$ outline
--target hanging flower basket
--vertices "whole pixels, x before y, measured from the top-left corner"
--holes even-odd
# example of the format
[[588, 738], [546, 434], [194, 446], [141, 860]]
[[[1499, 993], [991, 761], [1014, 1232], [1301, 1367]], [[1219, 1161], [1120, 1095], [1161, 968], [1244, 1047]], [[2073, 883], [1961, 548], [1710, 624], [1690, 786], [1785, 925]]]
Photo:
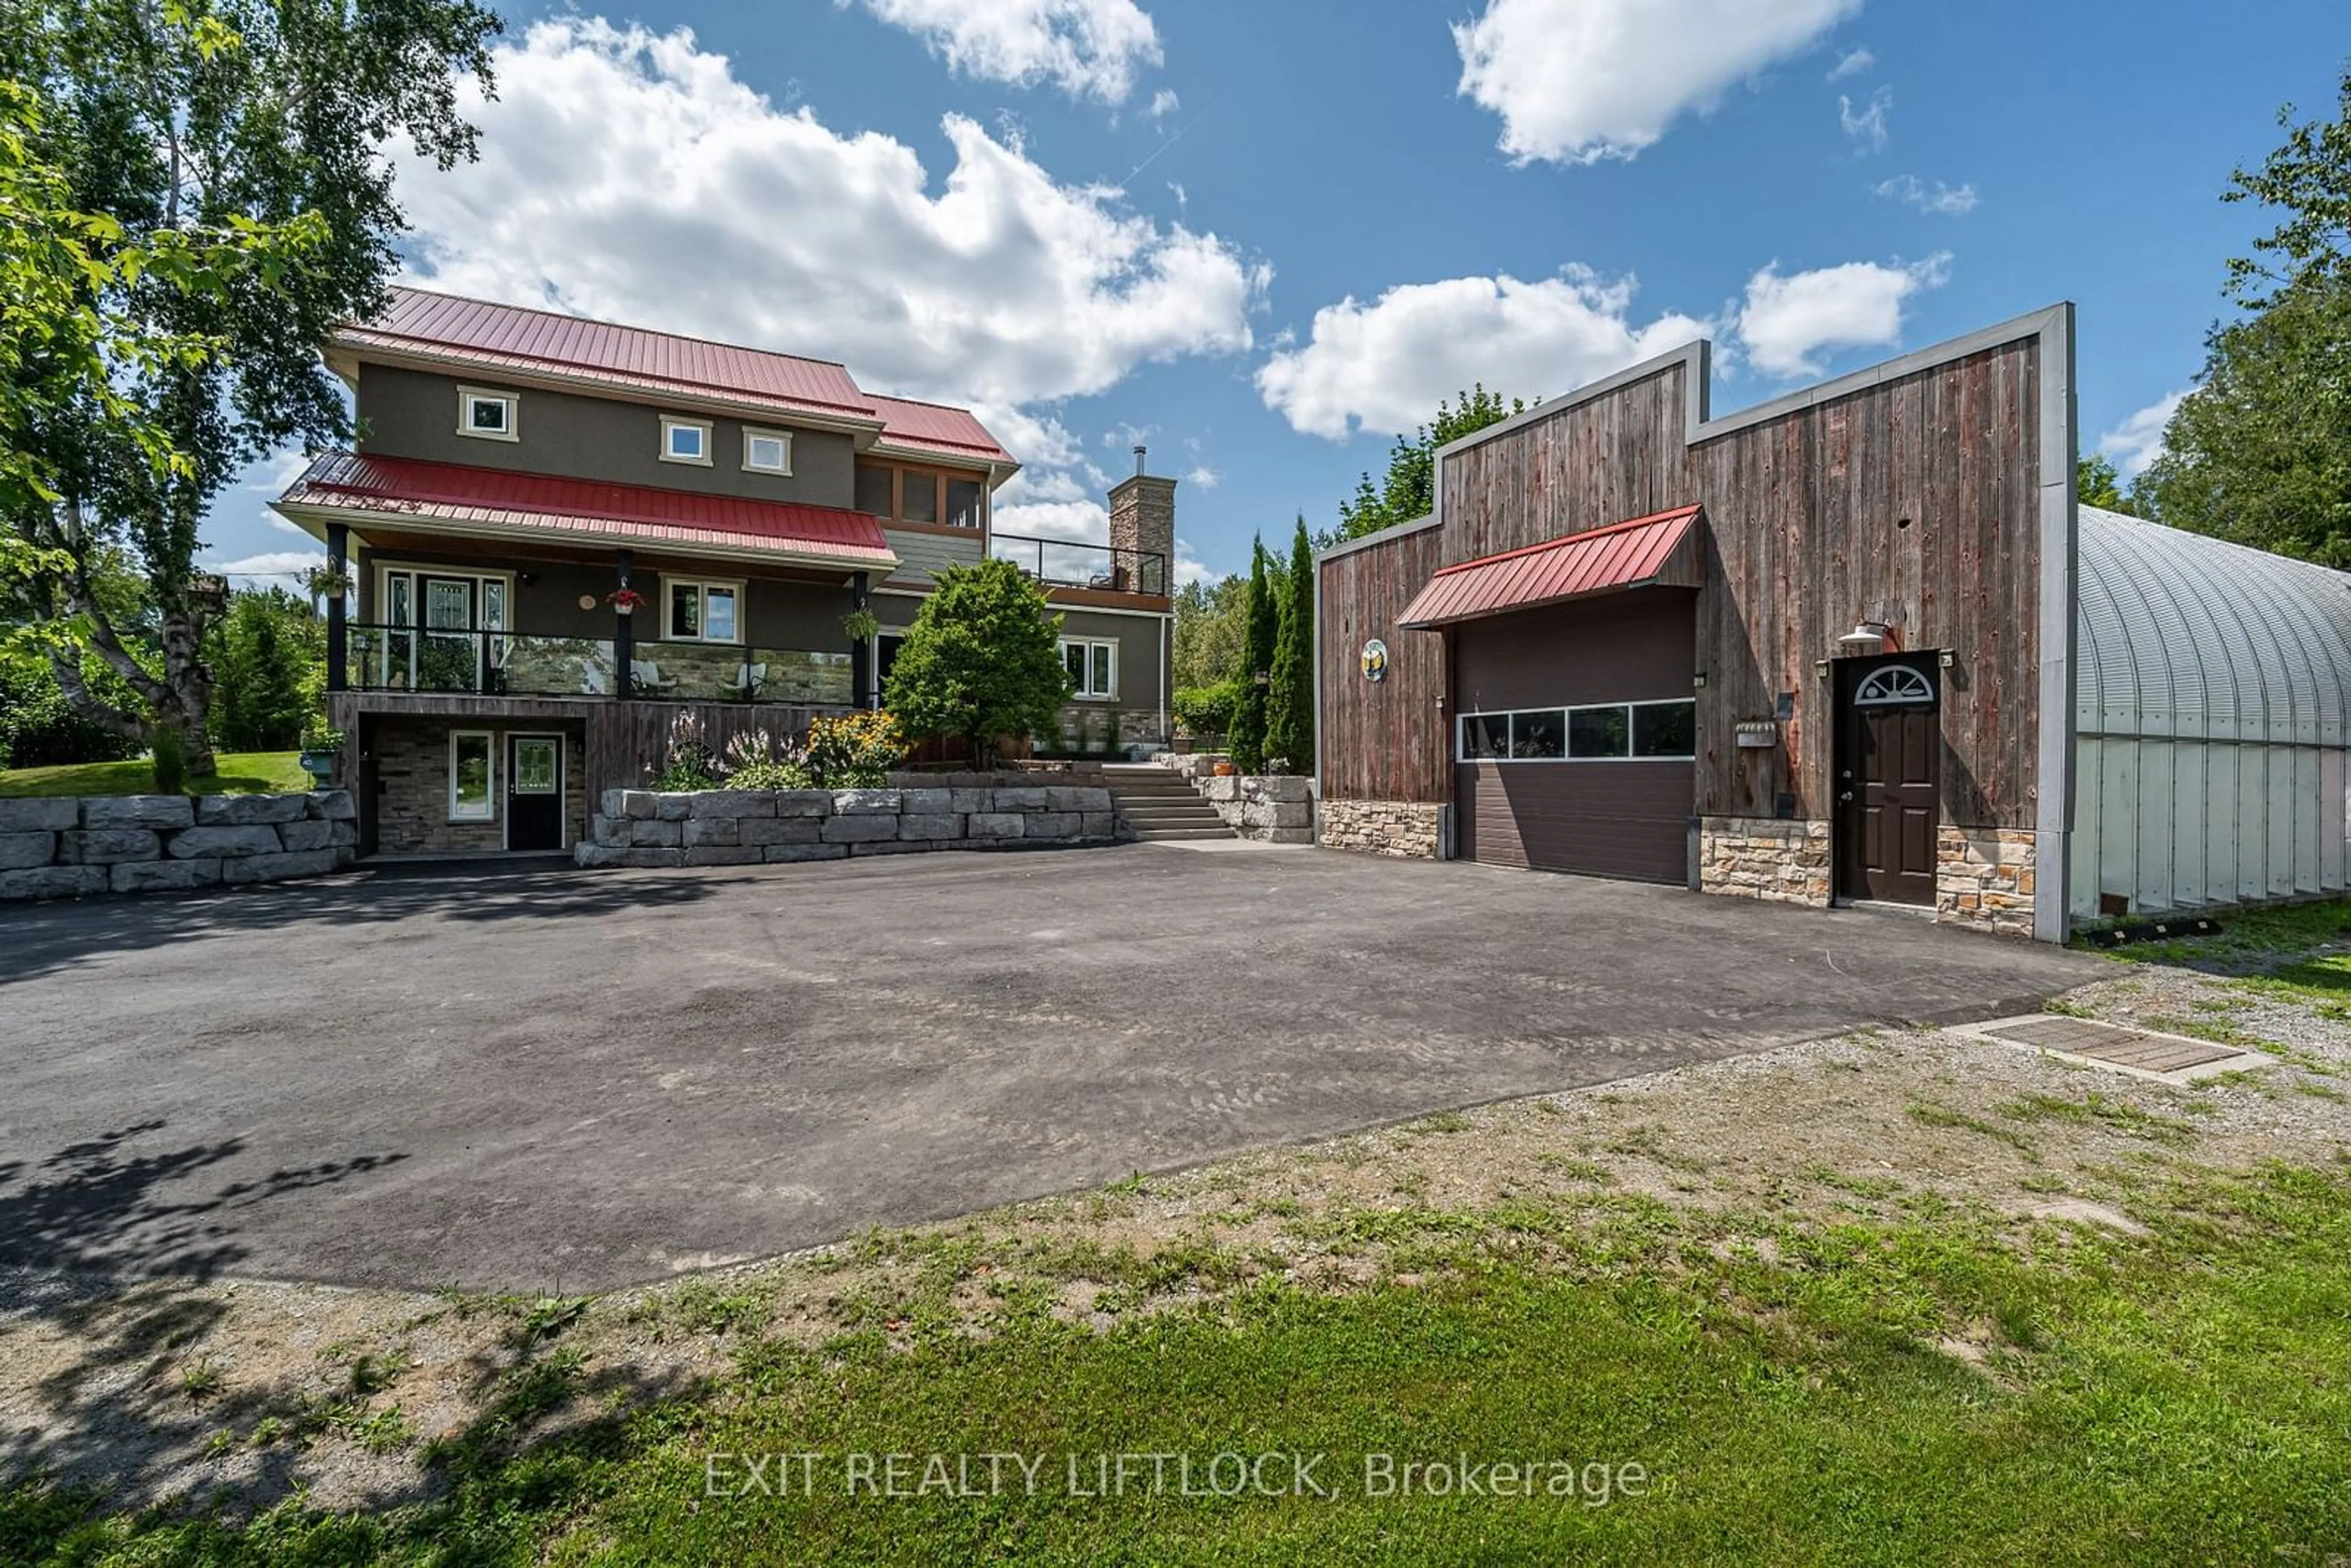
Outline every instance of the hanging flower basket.
[[606, 596], [608, 601], [621, 615], [629, 615], [644, 601], [644, 596], [631, 588], [623, 587]]

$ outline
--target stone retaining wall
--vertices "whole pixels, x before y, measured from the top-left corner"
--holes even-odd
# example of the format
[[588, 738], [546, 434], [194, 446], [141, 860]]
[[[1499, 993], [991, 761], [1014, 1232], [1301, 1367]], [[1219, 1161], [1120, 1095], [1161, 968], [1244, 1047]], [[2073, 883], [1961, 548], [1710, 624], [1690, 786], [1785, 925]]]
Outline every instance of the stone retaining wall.
[[0, 800], [0, 900], [184, 890], [267, 882], [329, 873], [349, 864], [356, 850], [356, 810], [350, 790], [329, 789], [291, 795], [162, 795]]
[[1408, 858], [1436, 859], [1439, 847], [1440, 805], [1436, 803], [1323, 799], [1320, 803], [1320, 841], [1323, 846]]
[[589, 838], [575, 849], [575, 862], [583, 867], [653, 867], [778, 863], [941, 850], [1012, 850], [1102, 845], [1116, 841], [1116, 822], [1111, 792], [1102, 786], [937, 786], [871, 789], [760, 791], [723, 789], [678, 793], [630, 789], [605, 790]]
[[1313, 781], [1304, 777], [1231, 775], [1217, 776], [1213, 767], [1230, 758], [1221, 753], [1160, 753], [1153, 758], [1159, 765], [1181, 775], [1216, 810], [1221, 821], [1241, 838], [1280, 843], [1311, 844], [1315, 841]]

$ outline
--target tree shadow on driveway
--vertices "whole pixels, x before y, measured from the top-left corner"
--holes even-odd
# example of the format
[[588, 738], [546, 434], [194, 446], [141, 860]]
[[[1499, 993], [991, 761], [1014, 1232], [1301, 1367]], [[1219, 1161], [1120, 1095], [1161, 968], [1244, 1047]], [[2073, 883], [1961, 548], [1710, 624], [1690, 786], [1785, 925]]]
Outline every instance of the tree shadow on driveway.
[[0, 907], [0, 986], [89, 965], [111, 954], [258, 934], [314, 922], [357, 927], [434, 917], [469, 924], [591, 920], [622, 911], [644, 912], [695, 904], [711, 896], [715, 883], [707, 875], [646, 875], [549, 866], [445, 863], [362, 868], [326, 878], [192, 893], [117, 896]]

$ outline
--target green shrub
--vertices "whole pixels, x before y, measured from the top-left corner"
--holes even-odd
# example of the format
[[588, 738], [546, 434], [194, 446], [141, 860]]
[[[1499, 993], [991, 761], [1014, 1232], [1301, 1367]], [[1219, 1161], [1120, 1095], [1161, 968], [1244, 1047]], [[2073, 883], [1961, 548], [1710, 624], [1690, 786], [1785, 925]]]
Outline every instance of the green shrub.
[[172, 725], [160, 725], [155, 727], [152, 743], [153, 780], [156, 791], [162, 794], [183, 794], [186, 781], [186, 745], [183, 732]]
[[125, 760], [140, 756], [141, 743], [92, 723], [72, 708], [46, 664], [27, 660], [0, 666], [0, 766], [18, 768]]
[[820, 787], [831, 789], [878, 788], [886, 783], [888, 772], [903, 761], [908, 750], [898, 721], [888, 712], [867, 712], [817, 717], [811, 721], [807, 748], [808, 763]]
[[1174, 693], [1174, 712], [1177, 720], [1196, 734], [1220, 736], [1228, 735], [1240, 693], [1238, 680], [1230, 680], [1217, 685], [1180, 688]]
[[782, 758], [759, 758], [739, 765], [727, 776], [726, 786], [732, 789], [763, 790], [800, 789], [816, 788], [816, 776], [805, 764]]

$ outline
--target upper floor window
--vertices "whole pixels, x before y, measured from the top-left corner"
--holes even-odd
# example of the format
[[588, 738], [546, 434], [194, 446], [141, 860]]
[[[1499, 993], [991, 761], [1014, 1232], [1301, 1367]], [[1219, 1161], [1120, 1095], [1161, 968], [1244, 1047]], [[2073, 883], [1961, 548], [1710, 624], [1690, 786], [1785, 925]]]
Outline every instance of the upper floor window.
[[986, 526], [987, 486], [981, 480], [935, 470], [861, 461], [855, 468], [856, 507], [883, 520], [935, 526], [943, 524], [977, 529]]
[[791, 472], [791, 435], [786, 432], [746, 428], [744, 434], [743, 469], [749, 471], [789, 476]]
[[665, 579], [666, 601], [665, 640], [699, 641], [734, 643], [742, 642], [740, 612], [742, 583]]
[[517, 395], [512, 393], [460, 386], [457, 434], [476, 438], [518, 442]]
[[713, 429], [711, 423], [664, 415], [662, 421], [662, 444], [660, 455], [663, 460], [709, 466], [712, 463], [711, 453]]

